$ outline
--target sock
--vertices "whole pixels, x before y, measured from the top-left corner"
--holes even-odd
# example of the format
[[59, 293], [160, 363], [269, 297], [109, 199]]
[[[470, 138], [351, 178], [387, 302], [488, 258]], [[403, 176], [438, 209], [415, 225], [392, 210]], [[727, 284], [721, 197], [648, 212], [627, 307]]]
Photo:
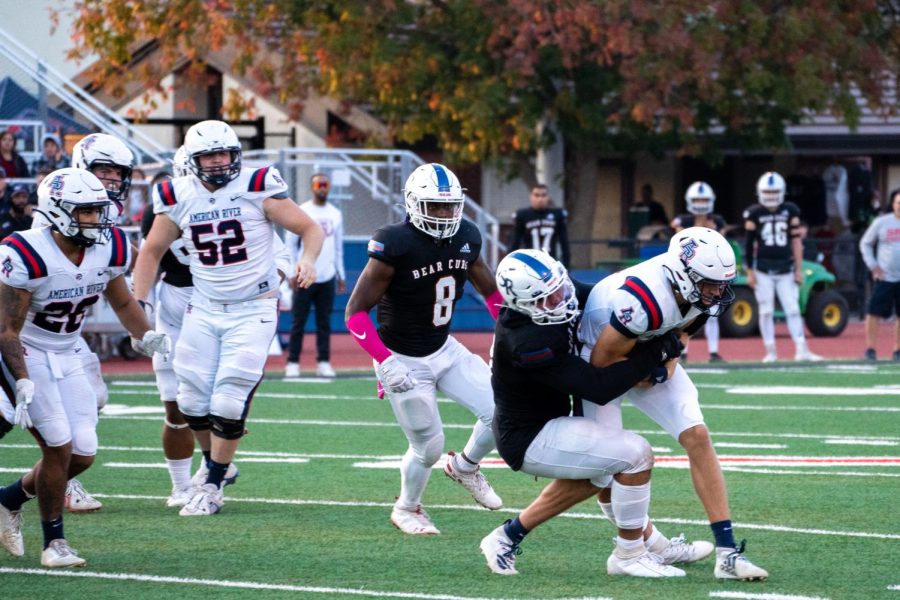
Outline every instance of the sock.
[[401, 462], [401, 492], [395, 505], [407, 509], [414, 509], [419, 505], [432, 470], [430, 465], [426, 466], [417, 460], [415, 453], [410, 446]]
[[221, 488], [229, 465], [229, 463], [219, 463], [211, 459], [209, 466], [209, 472], [207, 478], [206, 483], [213, 484], [218, 488]]
[[469, 439], [464, 447], [462, 452], [470, 462], [476, 463], [480, 463], [488, 453], [495, 449], [496, 444], [491, 427], [487, 426], [479, 420], [475, 425]]
[[452, 467], [456, 472], [471, 473], [478, 469], [478, 464], [470, 461], [464, 452], [460, 454], [456, 454], [451, 458], [452, 462]]
[[166, 460], [168, 471], [174, 487], [180, 489], [184, 489], [191, 486], [191, 474], [192, 458], [180, 459], [167, 459]]
[[207, 451], [202, 451], [202, 453], [204, 457], [206, 466], [209, 468], [212, 461], [211, 456], [211, 450], [205, 450]]
[[506, 521], [503, 527], [505, 533], [514, 544], [518, 545], [529, 532], [522, 524], [518, 516], [516, 518]]
[[729, 520], [724, 520], [710, 524], [715, 540], [717, 547], [724, 548], [736, 548], [736, 544], [734, 538], [732, 528], [732, 522]]
[[33, 496], [29, 496], [23, 489], [22, 479], [8, 486], [0, 488], [0, 503], [6, 508], [11, 511], [19, 510], [23, 504]]
[[52, 540], [64, 538], [63, 527], [63, 517], [60, 516], [51, 521], [41, 521], [43, 532], [44, 541], [43, 548], [46, 549]]
[[670, 541], [653, 525], [651, 525], [652, 529], [650, 536], [646, 538], [645, 543], [646, 548], [654, 553], [659, 553], [667, 547]]
[[638, 557], [646, 551], [642, 536], [635, 540], [628, 540], [618, 536], [616, 538], [616, 546], [614, 552], [618, 557], [624, 559]]

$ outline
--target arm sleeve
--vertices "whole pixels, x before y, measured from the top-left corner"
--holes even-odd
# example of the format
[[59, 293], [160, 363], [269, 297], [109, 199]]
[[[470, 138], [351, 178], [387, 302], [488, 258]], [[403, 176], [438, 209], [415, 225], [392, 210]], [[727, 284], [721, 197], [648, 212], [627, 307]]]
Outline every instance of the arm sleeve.
[[865, 232], [860, 241], [859, 246], [862, 257], [866, 265], [871, 272], [878, 264], [875, 254], [875, 248], [877, 240], [879, 227], [881, 219], [876, 219]]
[[570, 264], [570, 247], [568, 233], [567, 211], [563, 209], [564, 210], [560, 210], [560, 220], [558, 224], [558, 236], [561, 253], [562, 262], [565, 267], [568, 268]]

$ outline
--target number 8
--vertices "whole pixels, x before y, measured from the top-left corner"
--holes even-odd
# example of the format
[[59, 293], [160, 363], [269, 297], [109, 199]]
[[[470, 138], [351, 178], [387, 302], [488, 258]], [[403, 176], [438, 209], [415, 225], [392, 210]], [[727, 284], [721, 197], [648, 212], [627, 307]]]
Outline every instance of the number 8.
[[435, 290], [436, 300], [433, 313], [433, 325], [437, 327], [445, 325], [450, 322], [453, 310], [453, 302], [455, 298], [455, 279], [451, 275], [438, 280], [435, 285]]

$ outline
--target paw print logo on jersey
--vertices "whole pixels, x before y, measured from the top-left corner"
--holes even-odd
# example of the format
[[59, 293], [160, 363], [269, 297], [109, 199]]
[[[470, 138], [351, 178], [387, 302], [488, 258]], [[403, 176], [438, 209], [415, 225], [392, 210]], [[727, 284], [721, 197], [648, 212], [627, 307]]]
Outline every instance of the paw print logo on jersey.
[[627, 307], [619, 311], [618, 318], [619, 322], [623, 325], [625, 325], [631, 322], [633, 318], [634, 311], [634, 307]]
[[4, 275], [8, 278], [13, 270], [13, 266], [11, 258], [7, 257], [2, 264], [2, 271]]
[[679, 256], [683, 263], [686, 265], [696, 256], [696, 250], [699, 244], [692, 238], [682, 241], [681, 246], [682, 250]]

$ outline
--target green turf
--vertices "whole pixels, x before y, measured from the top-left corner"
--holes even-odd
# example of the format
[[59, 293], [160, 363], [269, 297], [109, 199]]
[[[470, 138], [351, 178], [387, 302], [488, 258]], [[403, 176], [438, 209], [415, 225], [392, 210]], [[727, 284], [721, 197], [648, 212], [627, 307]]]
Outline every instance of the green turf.
[[[383, 597], [505, 598], [594, 598], [636, 599], [709, 598], [712, 591], [799, 595], [825, 598], [900, 599], [900, 592], [887, 589], [900, 583], [896, 548], [900, 532], [894, 508], [900, 485], [900, 466], [768, 467], [802, 474], [726, 472], [737, 535], [749, 539], [748, 556], [772, 573], [766, 583], [716, 582], [710, 560], [686, 567], [686, 579], [657, 581], [607, 577], [604, 567], [614, 533], [591, 501], [573, 509], [573, 518], [556, 518], [529, 535], [517, 564], [518, 577], [491, 575], [477, 547], [481, 538], [515, 512], [477, 510], [463, 490], [436, 471], [424, 499], [442, 536], [421, 538], [403, 535], [388, 523], [389, 507], [399, 489], [397, 470], [354, 467], [357, 462], [377, 462], [378, 458], [326, 457], [320, 455], [400, 456], [407, 446], [398, 427], [374, 425], [394, 422], [388, 403], [374, 399], [372, 379], [340, 379], [332, 383], [284, 383], [272, 377], [260, 387], [237, 461], [242, 472], [237, 484], [228, 488], [223, 513], [209, 518], [185, 519], [163, 505], [170, 485], [162, 468], [113, 468], [105, 463], [163, 463], [162, 450], [128, 451], [123, 448], [158, 448], [162, 416], [102, 417], [99, 431], [102, 448], [94, 467], [80, 478], [90, 492], [105, 495], [103, 511], [66, 517], [67, 538], [89, 562], [86, 571], [323, 588], [319, 592], [214, 588], [195, 584], [53, 577], [0, 571], [5, 598], [190, 598], [202, 596], [272, 598], [353, 598], [342, 589], [365, 590]], [[882, 365], [877, 371], [811, 367], [796, 369], [753, 369], [694, 372], [709, 426], [717, 443], [784, 444], [786, 448], [719, 448], [719, 455], [897, 457], [900, 438], [900, 368]], [[654, 471], [652, 512], [666, 534], [711, 538], [686, 469], [659, 468]], [[485, 471], [509, 509], [522, 509], [546, 483], [505, 468]], [[0, 553], [0, 569], [38, 568], [41, 537], [35, 502], [25, 505], [26, 556], [18, 559]], [[733, 386], [792, 386], [894, 389], [896, 394], [848, 396], [812, 390], [804, 394], [729, 394]], [[16, 430], [0, 441], [2, 469], [26, 469], [39, 455], [30, 437]], [[682, 456], [680, 446], [630, 406], [624, 412], [627, 427], [642, 431], [661, 456]], [[440, 403], [449, 449], [459, 449], [468, 437], [472, 416], [452, 403]], [[159, 407], [150, 379], [145, 387], [110, 385], [112, 405]], [[319, 455], [302, 464], [248, 462], [249, 452]], [[874, 438], [894, 445], [825, 444], [827, 435]], [[835, 532], [828, 534], [774, 530], [778, 527]], [[282, 503], [243, 502], [239, 499], [271, 499]], [[266, 423], [261, 420], [293, 420], [307, 423]], [[0, 481], [13, 481], [17, 475], [5, 471]], [[848, 473], [879, 473], [893, 476], [853, 476]], [[876, 537], [847, 536], [851, 532], [868, 532]], [[834, 408], [890, 409], [839, 411]], [[156, 497], [128, 499], [124, 495]]]

